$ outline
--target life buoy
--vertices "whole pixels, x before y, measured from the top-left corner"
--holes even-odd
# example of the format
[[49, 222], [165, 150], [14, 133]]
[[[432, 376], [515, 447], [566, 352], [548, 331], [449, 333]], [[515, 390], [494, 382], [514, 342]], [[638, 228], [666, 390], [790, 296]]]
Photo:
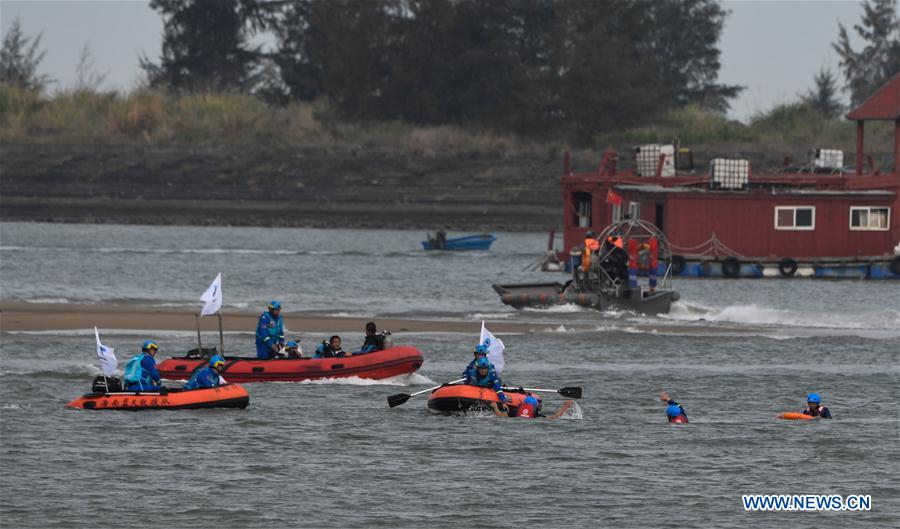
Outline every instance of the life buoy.
[[680, 255], [673, 255], [671, 259], [672, 271], [673, 275], [679, 275], [685, 271], [686, 265], [686, 261], [684, 257]]
[[890, 271], [895, 275], [900, 276], [900, 256], [895, 256], [892, 260], [889, 266]]
[[794, 259], [789, 257], [785, 257], [779, 261], [778, 266], [781, 274], [786, 277], [792, 277], [796, 273], [797, 269], [797, 263]]
[[735, 257], [731, 256], [723, 260], [722, 265], [722, 272], [724, 276], [731, 278], [736, 278], [739, 276], [741, 269], [741, 261]]

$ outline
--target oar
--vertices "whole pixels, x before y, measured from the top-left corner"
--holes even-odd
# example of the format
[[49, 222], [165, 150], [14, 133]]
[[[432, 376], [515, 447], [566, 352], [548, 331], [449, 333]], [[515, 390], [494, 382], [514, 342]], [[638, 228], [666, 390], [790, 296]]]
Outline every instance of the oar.
[[435, 390], [446, 385], [450, 385], [459, 383], [466, 380], [463, 378], [444, 384], [430, 388], [411, 394], [397, 394], [386, 397], [390, 408], [398, 406], [404, 403], [412, 397]]
[[[539, 392], [558, 393], [564, 397], [577, 399], [582, 397], [582, 387], [564, 387], [557, 390], [553, 389], [527, 388], [520, 388], [526, 392]], [[520, 387], [503, 387], [502, 390], [506, 391], [515, 392], [519, 391]]]

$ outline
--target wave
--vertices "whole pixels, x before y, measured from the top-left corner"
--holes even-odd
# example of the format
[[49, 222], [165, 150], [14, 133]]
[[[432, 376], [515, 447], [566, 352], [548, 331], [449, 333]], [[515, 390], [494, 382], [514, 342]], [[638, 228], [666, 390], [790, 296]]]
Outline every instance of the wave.
[[331, 378], [301, 381], [296, 383], [302, 384], [317, 385], [342, 385], [365, 386], [405, 386], [428, 385], [434, 385], [437, 383], [425, 376], [418, 373], [412, 373], [381, 379], [373, 379], [361, 378], [356, 376], [344, 378]]
[[841, 329], [870, 329], [887, 330], [900, 328], [900, 311], [889, 309], [864, 313], [848, 314], [801, 312], [789, 309], [778, 309], [752, 304], [731, 305], [720, 308], [709, 307], [689, 302], [680, 301], [673, 304], [670, 312], [659, 316], [659, 318], [687, 322], [720, 322], [769, 326]]

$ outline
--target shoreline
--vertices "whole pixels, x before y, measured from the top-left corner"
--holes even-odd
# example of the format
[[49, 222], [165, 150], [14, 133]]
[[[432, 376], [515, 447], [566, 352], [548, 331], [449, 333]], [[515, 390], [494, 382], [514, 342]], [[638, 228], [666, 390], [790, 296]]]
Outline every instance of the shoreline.
[[[16, 300], [0, 300], [0, 332], [41, 332], [89, 330], [95, 326], [102, 330], [147, 331], [197, 331], [197, 311], [177, 308], [144, 308], [124, 305], [67, 303], [63, 304], [33, 303]], [[365, 323], [374, 320], [380, 330], [388, 330], [394, 333], [444, 333], [479, 334], [482, 320], [473, 321], [460, 318], [421, 319], [388, 317], [333, 316], [310, 313], [305, 314], [283, 313], [285, 327], [296, 333], [364, 332]], [[558, 332], [562, 324], [567, 331], [580, 332], [596, 331], [599, 325], [617, 326], [615, 322], [599, 321], [595, 323], [523, 322], [496, 320], [484, 320], [494, 334], [521, 333], [541, 333]], [[622, 330], [635, 329], [646, 332], [652, 332], [702, 335], [720, 333], [728, 330], [709, 327], [693, 327], [665, 324], [630, 324], [622, 325]], [[223, 315], [223, 331], [253, 333], [261, 311], [229, 311]], [[205, 317], [200, 320], [200, 330], [205, 333], [218, 331], [218, 317]]]

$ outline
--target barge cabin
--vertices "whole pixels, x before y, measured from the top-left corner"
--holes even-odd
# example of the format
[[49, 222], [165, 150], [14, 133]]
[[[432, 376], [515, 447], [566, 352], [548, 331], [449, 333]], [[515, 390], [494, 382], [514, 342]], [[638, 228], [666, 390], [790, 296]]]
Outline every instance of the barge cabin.
[[[741, 277], [835, 277], [900, 278], [900, 90], [900, 74], [896, 75], [881, 89], [845, 117], [858, 123], [854, 170], [843, 170], [843, 151], [821, 149], [811, 152], [810, 166], [805, 172], [785, 170], [769, 174], [754, 174], [749, 160], [712, 159], [707, 175], [679, 172], [678, 149], [671, 145], [652, 145], [636, 148], [634, 170], [619, 170], [617, 152], [607, 149], [596, 172], [572, 174], [569, 152], [565, 152], [562, 185], [564, 196], [564, 253], [561, 260], [567, 260], [569, 250], [583, 243], [587, 230], [601, 231], [603, 227], [627, 217], [654, 222], [668, 238], [673, 251], [672, 268], [677, 275]], [[866, 120], [894, 121], [893, 162], [887, 169], [877, 168], [863, 146]]]

